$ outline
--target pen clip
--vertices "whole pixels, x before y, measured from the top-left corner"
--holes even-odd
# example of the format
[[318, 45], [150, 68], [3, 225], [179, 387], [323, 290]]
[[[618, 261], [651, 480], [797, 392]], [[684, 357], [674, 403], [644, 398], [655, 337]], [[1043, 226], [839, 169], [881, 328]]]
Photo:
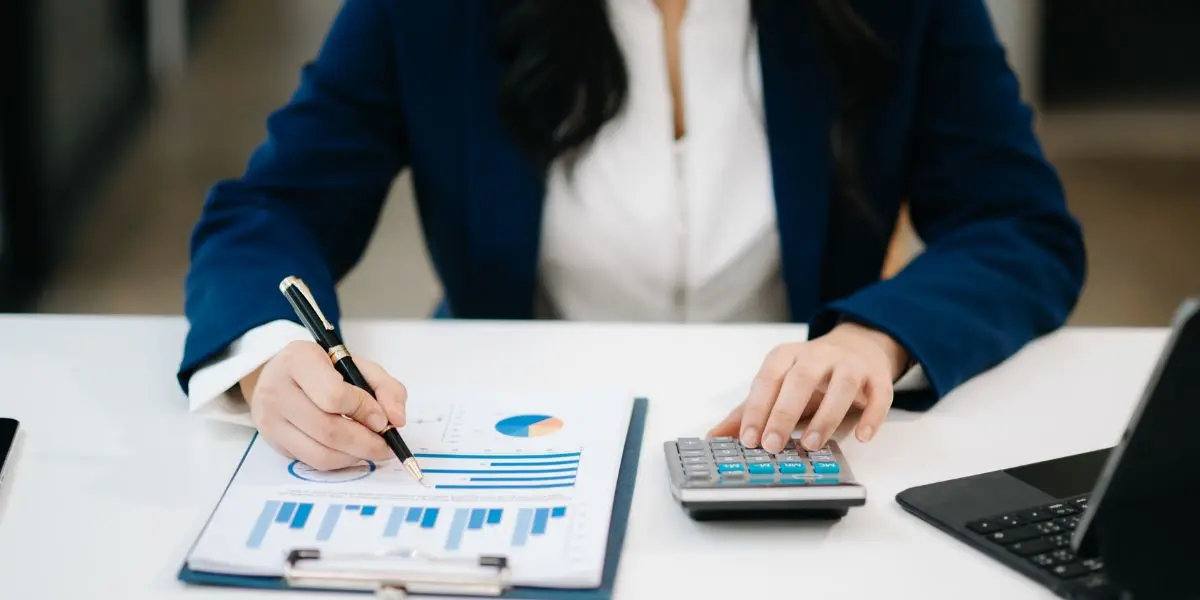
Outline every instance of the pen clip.
[[289, 287], [294, 287], [303, 295], [310, 306], [321, 321], [325, 329], [329, 331], [334, 331], [334, 328], [330, 321], [326, 318], [310, 291], [302, 280], [295, 276], [288, 276], [280, 283], [280, 289], [285, 295]]

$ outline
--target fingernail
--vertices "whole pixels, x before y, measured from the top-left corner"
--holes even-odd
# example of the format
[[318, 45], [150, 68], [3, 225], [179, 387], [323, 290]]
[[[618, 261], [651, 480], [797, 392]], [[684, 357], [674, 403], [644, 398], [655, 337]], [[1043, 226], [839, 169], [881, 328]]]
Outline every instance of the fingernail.
[[764, 450], [771, 452], [779, 452], [782, 448], [782, 438], [778, 433], [772, 432], [765, 435], [762, 446]]
[[821, 437], [819, 433], [815, 432], [810, 432], [805, 438], [804, 444], [807, 450], [817, 450], [821, 448]]
[[869, 441], [873, 438], [875, 431], [873, 427], [869, 425], [867, 425], [862, 428], [861, 433], [861, 440], [865, 442]]
[[388, 425], [388, 420], [386, 416], [381, 413], [374, 413], [367, 418], [368, 426], [372, 429], [377, 432], [383, 431]]
[[758, 443], [758, 431], [753, 427], [748, 427], [743, 430], [741, 437], [741, 443], [748, 448], [754, 448]]

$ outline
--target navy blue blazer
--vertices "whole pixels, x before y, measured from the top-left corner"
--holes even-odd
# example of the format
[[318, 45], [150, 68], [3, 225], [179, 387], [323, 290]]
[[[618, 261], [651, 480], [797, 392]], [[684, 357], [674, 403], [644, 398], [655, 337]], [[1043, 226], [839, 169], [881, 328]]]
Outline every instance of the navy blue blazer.
[[[927, 249], [896, 277], [880, 282], [888, 236], [868, 234], [831, 200], [829, 129], [836, 110], [831, 70], [803, 24], [791, 19], [763, 19], [759, 26], [764, 99], [785, 281], [792, 321], [810, 323], [812, 337], [823, 335], [840, 319], [853, 319], [889, 333], [923, 365], [932, 387], [927, 394], [897, 398], [897, 407], [924, 409], [959, 384], [1002, 361], [1035, 337], [1061, 326], [1076, 303], [1086, 272], [1081, 230], [1068, 211], [1058, 176], [1045, 159], [982, 0], [856, 0], [854, 4], [892, 49], [897, 76], [864, 138], [862, 170], [870, 203], [891, 227], [904, 200]], [[193, 235], [185, 304], [191, 326], [178, 378], [185, 390], [191, 373], [248, 330], [272, 320], [296, 318], [276, 287], [284, 275], [299, 275], [336, 320], [335, 284], [360, 260], [395, 175], [411, 169], [423, 232], [451, 314], [458, 319], [531, 319], [533, 315], [543, 192], [541, 177], [503, 134], [494, 101], [503, 67], [495, 52], [496, 22], [487, 0], [347, 0], [291, 100], [268, 119], [268, 138], [254, 153], [243, 176], [214, 186]]]

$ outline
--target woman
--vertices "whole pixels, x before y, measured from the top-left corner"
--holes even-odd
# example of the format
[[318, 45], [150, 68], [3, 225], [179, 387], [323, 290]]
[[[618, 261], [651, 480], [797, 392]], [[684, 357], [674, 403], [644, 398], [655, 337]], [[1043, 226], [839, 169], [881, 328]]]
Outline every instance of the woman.
[[[269, 135], [240, 179], [213, 188], [194, 234], [186, 310], [192, 325], [179, 377], [195, 406], [246, 412], [276, 449], [319, 468], [333, 469], [388, 453], [372, 430], [404, 422], [405, 388], [376, 364], [363, 364], [379, 402], [343, 383], [292, 316], [274, 286], [286, 275], [300, 275], [336, 320], [334, 284], [359, 260], [394, 176], [411, 168], [428, 249], [447, 296], [439, 316], [463, 318], [810, 322], [810, 337], [770, 351], [745, 400], [711, 433], [739, 436], [746, 445], [778, 451], [803, 417], [812, 416], [801, 440], [809, 448], [821, 447], [853, 407], [863, 409], [855, 434], [864, 442], [875, 436], [893, 402], [893, 384], [908, 373], [918, 380], [913, 391], [895, 393], [897, 406], [919, 410], [1064, 322], [1079, 295], [1086, 268], [1080, 230], [1066, 209], [1059, 180], [1043, 156], [982, 0], [348, 0], [292, 100], [269, 119]], [[902, 201], [928, 248], [896, 277], [880, 282], [882, 264]]]

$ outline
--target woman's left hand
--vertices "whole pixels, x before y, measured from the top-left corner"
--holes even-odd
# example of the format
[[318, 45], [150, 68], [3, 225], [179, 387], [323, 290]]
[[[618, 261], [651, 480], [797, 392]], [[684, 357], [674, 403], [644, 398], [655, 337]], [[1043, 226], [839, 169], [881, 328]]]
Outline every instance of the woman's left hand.
[[842, 323], [820, 338], [807, 342], [780, 345], [769, 353], [754, 380], [748, 398], [710, 432], [709, 436], [737, 436], [747, 448], [761, 447], [771, 453], [781, 451], [802, 418], [813, 416], [800, 442], [806, 449], [813, 450], [823, 447], [853, 406], [863, 410], [855, 436], [863, 442], [871, 440], [882, 424], [892, 403], [893, 383], [908, 363], [907, 353], [897, 342], [884, 333], [853, 323]]

